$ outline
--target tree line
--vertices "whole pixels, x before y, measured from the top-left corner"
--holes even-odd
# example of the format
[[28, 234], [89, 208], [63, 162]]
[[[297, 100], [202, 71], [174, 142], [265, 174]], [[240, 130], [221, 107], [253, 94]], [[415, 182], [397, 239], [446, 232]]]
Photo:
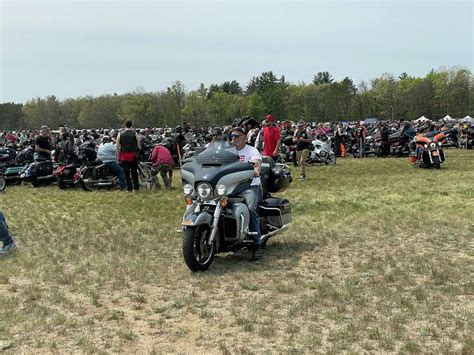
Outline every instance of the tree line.
[[249, 116], [261, 118], [270, 113], [279, 120], [303, 120], [323, 122], [341, 120], [360, 120], [370, 117], [385, 119], [415, 119], [422, 115], [437, 120], [448, 114], [454, 117], [474, 116], [474, 80], [471, 72], [463, 68], [445, 68], [436, 71], [432, 70], [424, 77], [414, 77], [404, 73], [397, 77], [391, 74], [384, 74], [367, 82], [363, 81], [356, 86], [351, 78], [347, 77], [337, 82], [329, 72], [318, 72], [312, 79], [311, 83], [289, 83], [284, 76], [279, 77], [270, 71], [252, 78], [244, 89], [236, 80], [208, 86], [202, 84], [195, 90], [187, 91], [181, 82], [177, 81], [165, 90], [157, 92], [149, 92], [139, 89], [123, 95], [114, 94], [95, 97], [90, 96], [60, 100], [53, 95], [42, 98], [35, 98], [24, 103], [0, 103], [0, 130], [15, 130], [23, 128], [37, 128], [44, 124], [54, 128], [64, 125], [76, 128], [119, 127], [125, 119], [132, 119], [136, 127], [160, 127], [173, 126], [187, 122], [193, 125], [229, 125], [236, 117]]

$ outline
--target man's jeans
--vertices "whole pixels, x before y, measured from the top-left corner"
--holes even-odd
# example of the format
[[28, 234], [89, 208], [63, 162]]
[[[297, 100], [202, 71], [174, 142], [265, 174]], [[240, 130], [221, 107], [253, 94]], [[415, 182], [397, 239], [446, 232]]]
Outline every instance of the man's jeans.
[[252, 232], [257, 232], [257, 235], [253, 236], [255, 247], [259, 249], [261, 236], [260, 223], [259, 218], [257, 212], [258, 205], [261, 200], [262, 194], [261, 186], [253, 186], [243, 192], [242, 195], [245, 201], [245, 202], [249, 209], [250, 214], [249, 229]]
[[119, 178], [120, 187], [123, 191], [127, 186], [125, 178], [125, 174], [123, 168], [116, 162], [106, 162], [105, 164], [108, 169], [116, 176]]
[[164, 184], [166, 188], [170, 188], [171, 186], [171, 182], [168, 176], [168, 174], [171, 169], [170, 165], [168, 164], [159, 164], [152, 167], [154, 168], [153, 172], [153, 176], [152, 178], [157, 188], [161, 187], [160, 186], [157, 175], [159, 173], [162, 178]]
[[34, 160], [37, 162], [43, 161], [47, 161], [51, 160], [51, 156], [49, 154], [41, 152], [35, 152], [34, 155]]
[[8, 226], [6, 222], [5, 218], [2, 212], [0, 212], [0, 241], [3, 242], [3, 246], [5, 246], [11, 244], [13, 241], [8, 231]]

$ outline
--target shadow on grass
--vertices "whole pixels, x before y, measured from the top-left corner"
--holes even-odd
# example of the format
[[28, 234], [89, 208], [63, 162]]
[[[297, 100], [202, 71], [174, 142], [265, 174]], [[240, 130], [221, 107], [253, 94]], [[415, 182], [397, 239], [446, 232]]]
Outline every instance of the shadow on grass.
[[295, 240], [283, 241], [275, 239], [269, 241], [267, 245], [262, 251], [262, 258], [257, 261], [250, 261], [251, 252], [247, 249], [244, 249], [234, 252], [218, 254], [210, 268], [205, 272], [211, 275], [222, 275], [236, 273], [251, 273], [265, 271], [287, 270], [293, 266], [296, 266], [301, 258], [302, 254], [313, 251], [321, 244], [317, 241]]

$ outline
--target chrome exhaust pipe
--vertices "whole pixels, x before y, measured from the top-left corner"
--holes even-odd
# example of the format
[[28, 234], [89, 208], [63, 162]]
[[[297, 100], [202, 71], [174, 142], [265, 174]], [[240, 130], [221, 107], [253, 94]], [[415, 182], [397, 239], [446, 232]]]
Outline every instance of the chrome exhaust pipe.
[[287, 229], [288, 228], [288, 224], [284, 225], [280, 228], [266, 234], [261, 236], [261, 241], [263, 241]]

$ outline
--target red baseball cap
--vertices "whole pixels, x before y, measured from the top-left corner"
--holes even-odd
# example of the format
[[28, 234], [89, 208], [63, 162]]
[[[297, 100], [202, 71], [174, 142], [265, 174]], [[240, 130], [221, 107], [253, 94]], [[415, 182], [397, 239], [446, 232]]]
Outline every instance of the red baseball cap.
[[273, 116], [270, 114], [266, 116], [266, 120], [268, 121], [272, 121], [273, 122], [275, 120]]

